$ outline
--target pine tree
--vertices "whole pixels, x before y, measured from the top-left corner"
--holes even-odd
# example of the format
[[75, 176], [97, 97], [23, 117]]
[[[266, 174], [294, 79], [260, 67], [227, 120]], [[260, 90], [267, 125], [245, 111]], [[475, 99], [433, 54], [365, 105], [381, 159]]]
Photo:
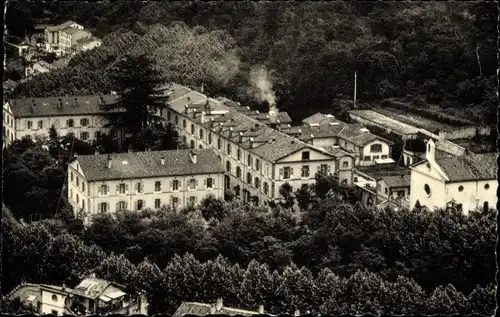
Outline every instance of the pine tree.
[[117, 104], [106, 105], [107, 114], [105, 115], [109, 122], [109, 126], [119, 132], [128, 132], [134, 135], [145, 130], [149, 126], [164, 120], [160, 115], [162, 110], [166, 108], [166, 102], [168, 98], [164, 92], [165, 81], [161, 71], [156, 66], [152, 60], [145, 55], [136, 56], [129, 55], [115, 64], [111, 70], [111, 77], [119, 97]]

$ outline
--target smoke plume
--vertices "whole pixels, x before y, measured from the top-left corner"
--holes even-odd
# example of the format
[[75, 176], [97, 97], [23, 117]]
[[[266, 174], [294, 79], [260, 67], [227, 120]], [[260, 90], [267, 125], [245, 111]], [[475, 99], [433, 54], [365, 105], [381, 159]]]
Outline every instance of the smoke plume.
[[271, 79], [267, 70], [264, 66], [259, 66], [251, 69], [249, 79], [250, 87], [248, 91], [249, 94], [258, 101], [261, 102], [267, 101], [269, 105], [269, 109], [277, 112], [276, 105], [276, 97], [275, 93]]

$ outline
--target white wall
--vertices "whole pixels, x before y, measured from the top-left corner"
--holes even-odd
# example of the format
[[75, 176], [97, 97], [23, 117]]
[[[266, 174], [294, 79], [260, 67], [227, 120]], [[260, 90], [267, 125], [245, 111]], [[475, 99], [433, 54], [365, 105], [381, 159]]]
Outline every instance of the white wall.
[[[494, 180], [482, 181], [474, 181], [450, 183], [446, 184], [446, 201], [455, 200], [457, 204], [462, 204], [464, 213], [477, 208], [483, 208], [484, 202], [488, 202], [489, 208], [496, 208], [497, 196], [496, 198], [497, 181], [493, 179]], [[459, 186], [463, 186], [463, 191], [459, 191]], [[490, 185], [488, 189], [484, 188], [486, 184]]]
[[[361, 166], [367, 166], [374, 165], [375, 161], [374, 156], [380, 156], [377, 158], [381, 159], [384, 155], [388, 157], [386, 158], [391, 158], [390, 153], [390, 147], [387, 143], [380, 140], [376, 140], [365, 145], [362, 150], [361, 152], [360, 163]], [[376, 144], [381, 144], [382, 148], [381, 152], [371, 152], [371, 146]], [[366, 155], [370, 157], [370, 160], [366, 161], [365, 160]]]
[[[52, 310], [57, 311], [57, 315], [62, 316], [64, 313], [64, 308], [65, 304], [66, 296], [58, 293], [54, 293], [47, 290], [46, 290], [41, 289], [42, 297], [41, 303], [42, 301], [41, 312], [43, 314], [52, 314]], [[54, 294], [57, 298], [55, 302], [52, 298]]]

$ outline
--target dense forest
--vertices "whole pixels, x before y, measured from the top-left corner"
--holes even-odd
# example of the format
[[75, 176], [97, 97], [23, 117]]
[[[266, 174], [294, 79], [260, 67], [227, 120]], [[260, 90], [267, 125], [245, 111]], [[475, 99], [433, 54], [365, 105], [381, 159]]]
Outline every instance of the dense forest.
[[147, 51], [171, 80], [197, 88], [203, 83], [209, 93], [234, 98], [256, 107], [266, 107], [248, 93], [249, 75], [254, 67], [264, 66], [276, 92], [278, 107], [287, 111], [296, 119], [317, 111], [339, 111], [343, 100], [352, 100], [355, 71], [358, 79], [358, 100], [371, 104], [390, 98], [401, 98], [410, 104], [408, 108], [425, 109], [432, 103], [434, 116], [443, 113], [478, 122], [495, 123], [497, 99], [495, 94], [497, 61], [496, 32], [497, 7], [494, 2], [344, 2], [226, 2], [151, 2], [105, 1], [94, 4], [71, 2], [13, 2], [7, 12], [7, 25], [11, 34], [22, 36], [24, 29], [31, 30], [38, 19], [45, 17], [58, 23], [72, 18], [105, 40], [102, 47], [75, 57], [67, 69], [45, 74], [20, 86], [16, 94], [35, 95], [108, 92], [112, 89], [107, 71], [119, 57], [126, 53], [139, 54]]

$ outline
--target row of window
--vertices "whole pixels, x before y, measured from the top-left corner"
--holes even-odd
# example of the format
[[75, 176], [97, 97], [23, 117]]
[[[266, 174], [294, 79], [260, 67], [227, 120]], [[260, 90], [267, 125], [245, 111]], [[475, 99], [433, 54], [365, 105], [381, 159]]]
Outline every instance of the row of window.
[[[124, 194], [128, 193], [129, 189], [129, 185], [125, 183], [121, 183], [116, 185], [116, 194]], [[172, 180], [169, 187], [171, 191], [177, 191], [182, 188], [181, 184], [181, 180]], [[190, 179], [187, 183], [187, 190], [196, 190], [198, 187], [198, 180], [194, 179]], [[99, 195], [107, 195], [110, 193], [110, 189], [109, 185], [102, 184], [99, 188]], [[206, 178], [204, 181], [204, 189], [210, 189], [214, 188], [214, 182], [213, 178]], [[141, 182], [137, 182], [135, 185], [135, 193], [144, 193], [144, 184]], [[154, 192], [162, 192], [162, 181], [156, 181], [154, 187]]]
[[[284, 167], [279, 169], [279, 175], [281, 179], [289, 179], [293, 178], [294, 172], [294, 171], [293, 167], [287, 166]], [[301, 168], [301, 178], [309, 178], [310, 176], [310, 169], [309, 165], [303, 165]], [[317, 172], [319, 173], [326, 174], [330, 172], [330, 166], [327, 164], [322, 164], [317, 167]], [[349, 163], [347, 162], [343, 162], [347, 164]]]
[[[81, 119], [80, 120], [80, 126], [85, 127], [89, 126], [89, 119], [85, 118]], [[25, 122], [27, 130], [28, 129], [33, 129], [33, 126], [34, 122], [30, 120], [29, 120]], [[74, 127], [74, 121], [73, 119], [70, 119], [66, 120], [66, 126], [72, 128], [70, 127]], [[39, 120], [38, 122], [37, 120], [37, 129], [43, 129], [44, 127], [44, 122], [43, 120]], [[54, 127], [59, 127], [60, 123], [58, 119], [57, 118], [54, 122]]]
[[364, 156], [363, 160], [366, 161], [371, 161], [373, 157], [373, 161], [374, 160], [376, 160], [381, 158], [382, 159], [387, 159], [388, 157], [388, 155], [384, 155], [378, 156], [380, 155], [375, 155], [372, 157], [373, 156]]
[[[123, 200], [116, 203], [116, 211], [125, 211], [130, 209], [128, 202]], [[133, 211], [146, 209], [146, 204], [145, 200], [140, 199], [135, 201]], [[99, 203], [99, 212], [106, 212], [110, 211], [110, 204], [106, 202]], [[177, 207], [180, 201], [178, 197], [170, 197], [170, 205], [173, 207]], [[158, 198], [154, 200], [154, 208], [159, 210], [162, 206], [162, 200]], [[190, 196], [188, 199], [188, 203], [193, 205], [197, 203], [198, 199], [196, 196]]]

